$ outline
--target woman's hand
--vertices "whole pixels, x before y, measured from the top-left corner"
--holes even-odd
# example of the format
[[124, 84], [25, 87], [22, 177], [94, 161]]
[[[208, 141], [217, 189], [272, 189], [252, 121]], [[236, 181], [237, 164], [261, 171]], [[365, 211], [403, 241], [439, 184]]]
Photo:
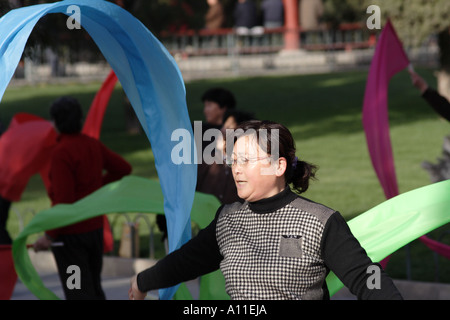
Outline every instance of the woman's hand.
[[147, 293], [142, 292], [138, 289], [137, 282], [137, 275], [136, 275], [131, 278], [130, 288], [128, 293], [130, 301], [131, 300], [144, 300], [147, 295]]
[[413, 86], [415, 86], [421, 93], [422, 94], [427, 90], [428, 86], [427, 82], [420, 76], [415, 72], [412, 70], [408, 69], [411, 79]]
[[50, 239], [45, 235], [36, 240], [36, 241], [33, 245], [34, 250], [35, 252], [48, 250], [52, 243], [51, 239]]

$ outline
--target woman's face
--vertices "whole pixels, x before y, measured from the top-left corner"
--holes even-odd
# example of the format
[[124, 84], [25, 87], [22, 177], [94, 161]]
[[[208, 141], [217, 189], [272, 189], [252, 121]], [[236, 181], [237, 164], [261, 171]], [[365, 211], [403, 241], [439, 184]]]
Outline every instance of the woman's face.
[[283, 190], [285, 186], [284, 178], [285, 166], [286, 161], [283, 157], [276, 160], [272, 159], [259, 145], [254, 135], [247, 135], [239, 138], [234, 145], [232, 159], [234, 162], [232, 168], [233, 175], [239, 197], [247, 201], [252, 202], [273, 196], [277, 194]]
[[205, 100], [204, 103], [204, 110], [203, 110], [205, 117], [207, 123], [214, 125], [222, 125], [223, 116], [226, 110], [226, 108], [220, 108], [219, 104], [215, 102], [207, 100]]

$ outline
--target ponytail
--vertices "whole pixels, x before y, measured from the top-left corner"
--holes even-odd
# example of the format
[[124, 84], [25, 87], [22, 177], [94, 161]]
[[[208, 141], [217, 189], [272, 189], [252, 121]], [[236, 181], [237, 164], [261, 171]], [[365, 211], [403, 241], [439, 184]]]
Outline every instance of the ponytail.
[[303, 193], [307, 191], [311, 179], [315, 180], [316, 179], [315, 175], [318, 168], [314, 165], [310, 163], [303, 161], [299, 160], [295, 157], [290, 167], [287, 168], [285, 175], [287, 184], [292, 184], [294, 190], [299, 193]]

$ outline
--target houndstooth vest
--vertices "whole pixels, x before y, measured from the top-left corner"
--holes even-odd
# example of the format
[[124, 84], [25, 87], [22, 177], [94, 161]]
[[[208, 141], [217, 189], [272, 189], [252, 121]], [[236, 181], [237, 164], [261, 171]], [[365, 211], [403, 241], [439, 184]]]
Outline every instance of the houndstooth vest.
[[267, 213], [258, 213], [251, 210], [248, 203], [228, 205], [224, 207], [219, 216], [216, 231], [217, 241], [223, 258], [220, 267], [226, 282], [226, 290], [232, 299], [259, 300], [267, 299], [271, 300], [294, 299], [322, 299], [327, 271], [321, 256], [321, 243], [322, 235], [326, 221], [335, 211], [322, 205], [298, 196], [294, 201], [276, 211]]

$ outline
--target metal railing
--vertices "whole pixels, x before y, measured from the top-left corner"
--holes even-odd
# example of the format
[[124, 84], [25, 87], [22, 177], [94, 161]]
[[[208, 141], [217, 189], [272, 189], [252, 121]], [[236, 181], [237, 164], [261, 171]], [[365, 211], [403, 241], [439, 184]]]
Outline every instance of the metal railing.
[[285, 47], [285, 42], [284, 37], [287, 32], [298, 34], [299, 44], [299, 49], [310, 50], [348, 50], [373, 47], [376, 41], [375, 34], [371, 33], [366, 27], [358, 23], [353, 24], [343, 24], [336, 28], [326, 28], [314, 31], [305, 31], [300, 28], [293, 30], [282, 27], [280, 28], [269, 29], [259, 26], [251, 28], [244, 28], [208, 30], [204, 29], [198, 30], [187, 30], [173, 33], [167, 32], [163, 32], [159, 35], [159, 39], [170, 52], [174, 55], [194, 56], [217, 55], [249, 54], [258, 53], [271, 53], [278, 52]]
[[[118, 213], [116, 214], [109, 215], [110, 219], [110, 226], [114, 239], [118, 239], [123, 240], [123, 228], [120, 228], [121, 236], [114, 235], [114, 231], [117, 230], [116, 226], [119, 221], [125, 219], [124, 225], [128, 227], [130, 232], [129, 237], [129, 243], [130, 247], [127, 251], [131, 253], [131, 258], [138, 258], [139, 256], [141, 244], [139, 238], [140, 231], [141, 225], [140, 221], [144, 221], [145, 227], [149, 230], [148, 239], [148, 258], [155, 259], [155, 233], [154, 228], [157, 223], [152, 223], [150, 217], [152, 216], [156, 216], [156, 214], [146, 213]], [[127, 244], [120, 243], [120, 246]]]

